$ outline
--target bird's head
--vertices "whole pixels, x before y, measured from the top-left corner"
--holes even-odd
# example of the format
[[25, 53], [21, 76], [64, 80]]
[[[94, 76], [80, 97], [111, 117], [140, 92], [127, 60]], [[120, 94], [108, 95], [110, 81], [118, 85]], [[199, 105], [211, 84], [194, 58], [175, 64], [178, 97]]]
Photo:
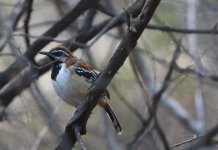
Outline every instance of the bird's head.
[[39, 54], [45, 55], [49, 57], [51, 61], [52, 59], [52, 61], [56, 60], [60, 62], [64, 62], [69, 58], [74, 56], [71, 54], [71, 53], [66, 47], [62, 46], [57, 46], [59, 47], [56, 47], [52, 49], [48, 52], [39, 52]]

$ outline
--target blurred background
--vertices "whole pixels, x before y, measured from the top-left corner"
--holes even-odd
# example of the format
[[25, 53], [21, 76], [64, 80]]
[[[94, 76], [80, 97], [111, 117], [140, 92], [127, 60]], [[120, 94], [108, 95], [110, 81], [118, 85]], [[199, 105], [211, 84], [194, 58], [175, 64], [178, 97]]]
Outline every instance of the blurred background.
[[[218, 0], [162, 0], [148, 26], [138, 41], [137, 45], [113, 79], [108, 88], [111, 99], [109, 103], [117, 116], [123, 129], [123, 135], [117, 135], [108, 117], [100, 107], [96, 107], [90, 117], [87, 124], [87, 134], [82, 137], [87, 149], [115, 150], [134, 149], [145, 150], [166, 149], [161, 134], [157, 126], [157, 122], [169, 146], [174, 150], [186, 149], [205, 133], [217, 124], [218, 103], [217, 99], [218, 55], [217, 49], [218, 43], [217, 29], [218, 17]], [[54, 149], [58, 143], [67, 123], [73, 115], [75, 109], [61, 101], [54, 91], [50, 79], [51, 70], [39, 71], [34, 66], [44, 66], [48, 60], [34, 52], [32, 56], [26, 58], [26, 52], [30, 53], [35, 42], [41, 38], [50, 42], [38, 50], [47, 51], [60, 44], [66, 44], [71, 48], [69, 41], [76, 41], [80, 44], [79, 48], [72, 50], [76, 56], [90, 63], [101, 71], [106, 67], [127, 30], [128, 26], [125, 19], [107, 30], [107, 21], [134, 6], [138, 11], [142, 10], [136, 4], [142, 2], [131, 0], [101, 0], [99, 5], [85, 11], [54, 39], [50, 36], [41, 36], [57, 22], [79, 4], [80, 0], [0, 0], [0, 89], [1, 120], [0, 125], [0, 150], [38, 150]], [[152, 103], [153, 96], [163, 84], [165, 77], [168, 72], [171, 61], [179, 40], [181, 40], [181, 53], [174, 66], [169, 85], [165, 91], [166, 96], [180, 106], [174, 106], [170, 107], [168, 102], [161, 102], [156, 113], [156, 120], [148, 126], [144, 124], [149, 116], [148, 108]], [[7, 73], [16, 69], [16, 60], [21, 57], [27, 65], [12, 75]], [[214, 137], [211, 143], [201, 149], [216, 149], [217, 141]], [[101, 30], [93, 32], [92, 36], [86, 37], [90, 30], [102, 24]], [[188, 114], [187, 121], [181, 117], [181, 112], [179, 108]], [[137, 13], [130, 10], [127, 12], [135, 17]], [[98, 33], [105, 29], [105, 32], [100, 37]], [[191, 142], [175, 145], [188, 140]], [[81, 149], [77, 143], [75, 149]], [[25, 37], [29, 38], [29, 46], [27, 41]], [[28, 14], [30, 19], [26, 22]], [[97, 41], [95, 36], [99, 36]]]

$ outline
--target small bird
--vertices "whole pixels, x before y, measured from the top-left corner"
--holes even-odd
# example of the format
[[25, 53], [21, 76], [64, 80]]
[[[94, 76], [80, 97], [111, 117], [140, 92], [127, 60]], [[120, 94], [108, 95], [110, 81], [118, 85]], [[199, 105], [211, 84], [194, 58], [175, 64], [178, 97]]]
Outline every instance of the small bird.
[[[39, 54], [42, 54], [48, 56], [50, 60], [54, 62], [52, 68], [51, 76], [53, 88], [61, 99], [72, 106], [77, 107], [80, 103], [85, 97], [89, 89], [97, 78], [99, 76], [100, 72], [99, 71], [94, 69], [90, 64], [79, 59], [73, 55], [71, 53], [65, 46], [58, 46], [48, 51], [50, 52], [39, 52]], [[106, 89], [106, 92], [101, 97], [98, 102], [98, 105], [102, 107], [106, 112], [111, 120], [115, 129], [118, 134], [122, 134], [122, 129], [118, 120], [111, 108], [106, 101], [106, 100], [110, 98], [109, 93]]]

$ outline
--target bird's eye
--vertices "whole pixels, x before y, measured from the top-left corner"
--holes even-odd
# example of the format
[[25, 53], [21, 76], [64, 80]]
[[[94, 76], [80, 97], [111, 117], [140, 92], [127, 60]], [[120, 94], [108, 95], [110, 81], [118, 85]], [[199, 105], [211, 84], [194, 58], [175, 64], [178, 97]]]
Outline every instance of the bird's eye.
[[57, 56], [62, 56], [63, 53], [61, 52], [55, 52], [54, 55]]

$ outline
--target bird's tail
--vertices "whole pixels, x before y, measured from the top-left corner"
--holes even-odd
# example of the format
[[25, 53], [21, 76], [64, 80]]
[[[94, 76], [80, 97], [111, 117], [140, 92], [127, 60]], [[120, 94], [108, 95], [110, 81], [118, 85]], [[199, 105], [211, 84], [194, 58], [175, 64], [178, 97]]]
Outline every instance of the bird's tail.
[[104, 108], [110, 118], [117, 133], [120, 135], [122, 134], [122, 129], [118, 120], [116, 116], [108, 104], [106, 103]]

